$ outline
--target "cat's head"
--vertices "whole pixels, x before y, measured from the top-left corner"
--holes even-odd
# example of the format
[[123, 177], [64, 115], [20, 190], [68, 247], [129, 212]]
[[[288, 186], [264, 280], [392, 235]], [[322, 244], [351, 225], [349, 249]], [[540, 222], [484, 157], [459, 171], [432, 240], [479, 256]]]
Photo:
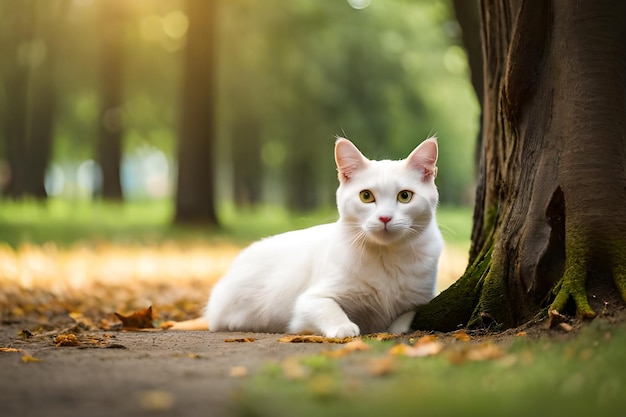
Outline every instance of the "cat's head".
[[385, 160], [378, 161], [366, 159], [352, 142], [344, 138], [338, 138], [335, 145], [335, 157], [340, 185], [337, 191], [337, 204], [341, 221], [356, 232], [364, 242], [385, 245], [419, 236], [432, 220], [438, 201], [438, 193], [434, 182], [437, 172], [436, 164], [438, 153], [437, 139], [433, 137], [426, 140], [414, 149], [406, 159], [397, 161]]

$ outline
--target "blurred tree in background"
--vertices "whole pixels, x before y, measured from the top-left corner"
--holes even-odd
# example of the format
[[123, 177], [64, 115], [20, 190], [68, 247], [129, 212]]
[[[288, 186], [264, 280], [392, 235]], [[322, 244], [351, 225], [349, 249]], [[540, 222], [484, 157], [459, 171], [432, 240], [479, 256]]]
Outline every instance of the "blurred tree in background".
[[[232, 0], [220, 2], [214, 24], [200, 12], [214, 3], [195, 0], [142, 0], [126, 1], [86, 0], [0, 0], [1, 83], [0, 94], [0, 180], [3, 196], [48, 195], [87, 199], [99, 195], [109, 198], [140, 199], [175, 198], [209, 214], [216, 202], [234, 201], [239, 207], [282, 203], [297, 211], [333, 204], [336, 182], [332, 150], [335, 135], [348, 136], [371, 158], [402, 158], [424, 137], [434, 133], [440, 137], [439, 187], [443, 204], [470, 204], [474, 182], [474, 143], [478, 131], [480, 110], [472, 87], [460, 30], [450, 1], [367, 0], [330, 1], [308, 0]], [[210, 32], [217, 40], [214, 63], [195, 63], [203, 69], [191, 80], [188, 74], [196, 18], [200, 19], [198, 49], [210, 48]], [[39, 192], [20, 184], [24, 175], [39, 179]], [[207, 84], [210, 76], [215, 78], [216, 91]], [[192, 134], [193, 123], [206, 126]]]
[[120, 179], [120, 169], [123, 133], [122, 128], [123, 84], [125, 51], [125, 37], [127, 12], [125, 4], [127, 0], [108, 0], [99, 2], [99, 18], [97, 22], [99, 31], [100, 50], [99, 69], [100, 86], [99, 93], [100, 105], [98, 125], [98, 140], [96, 158], [102, 171], [102, 196], [109, 200], [122, 200], [122, 191]]
[[[36, 0], [17, 1], [3, 1], [0, 13], [4, 20], [0, 32], [0, 46], [4, 55], [0, 68], [3, 91], [2, 116], [2, 139], [9, 174], [3, 182], [3, 193], [14, 198], [26, 197], [45, 198], [44, 179], [46, 169], [50, 160], [57, 106], [58, 90], [56, 80], [60, 35], [53, 21], [61, 24], [68, 2], [63, 0], [54, 0], [43, 3]], [[10, 15], [10, 19], [3, 18]]]
[[187, 0], [187, 9], [189, 20], [189, 27], [184, 59], [180, 131], [178, 141], [178, 175], [175, 219], [176, 223], [192, 223], [199, 222], [217, 225], [217, 218], [214, 201], [215, 193], [213, 157], [216, 139], [216, 125], [217, 81], [216, 77], [217, 55], [215, 51], [217, 44], [217, 0]]

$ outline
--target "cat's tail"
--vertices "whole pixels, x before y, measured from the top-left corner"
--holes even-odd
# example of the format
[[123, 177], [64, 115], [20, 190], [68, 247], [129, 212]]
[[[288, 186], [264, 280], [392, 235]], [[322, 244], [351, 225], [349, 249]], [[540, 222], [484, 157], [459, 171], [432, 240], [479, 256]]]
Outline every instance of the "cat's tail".
[[168, 321], [161, 324], [161, 328], [165, 330], [185, 331], [196, 330], [209, 330], [209, 324], [205, 317], [195, 319], [178, 322], [172, 321]]

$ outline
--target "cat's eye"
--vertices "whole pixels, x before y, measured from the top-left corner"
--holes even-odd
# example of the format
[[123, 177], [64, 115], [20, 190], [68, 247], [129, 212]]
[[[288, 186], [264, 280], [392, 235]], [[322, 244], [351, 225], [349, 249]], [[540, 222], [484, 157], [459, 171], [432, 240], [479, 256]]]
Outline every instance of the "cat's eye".
[[411, 200], [413, 196], [413, 192], [407, 190], [403, 190], [398, 193], [397, 200], [401, 203], [407, 203]]
[[375, 200], [374, 196], [372, 192], [368, 190], [364, 190], [359, 193], [360, 200], [364, 203], [371, 203], [375, 201]]

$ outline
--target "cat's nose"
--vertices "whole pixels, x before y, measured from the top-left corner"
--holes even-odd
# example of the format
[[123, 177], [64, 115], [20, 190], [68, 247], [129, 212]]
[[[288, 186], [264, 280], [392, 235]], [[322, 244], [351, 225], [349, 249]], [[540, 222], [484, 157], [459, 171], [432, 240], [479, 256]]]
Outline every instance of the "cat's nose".
[[390, 216], [379, 216], [379, 220], [383, 223], [386, 224], [392, 220], [392, 217]]

